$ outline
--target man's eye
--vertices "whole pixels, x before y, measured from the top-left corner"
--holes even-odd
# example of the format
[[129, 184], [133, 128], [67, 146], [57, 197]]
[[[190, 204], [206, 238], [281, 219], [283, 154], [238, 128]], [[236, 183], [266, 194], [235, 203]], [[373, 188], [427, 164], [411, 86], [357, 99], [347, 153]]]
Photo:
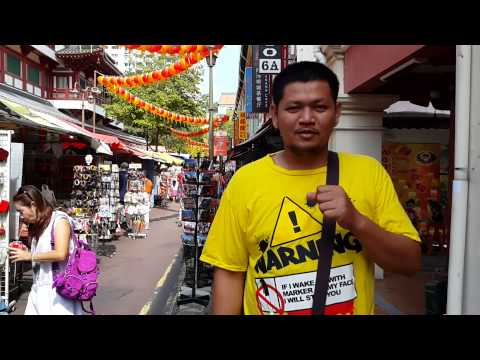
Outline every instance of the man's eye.
[[322, 112], [326, 110], [326, 106], [322, 105], [320, 106], [316, 106], [315, 110], [316, 109], [318, 111]]
[[288, 107], [286, 110], [290, 112], [294, 112], [299, 110], [299, 107]]

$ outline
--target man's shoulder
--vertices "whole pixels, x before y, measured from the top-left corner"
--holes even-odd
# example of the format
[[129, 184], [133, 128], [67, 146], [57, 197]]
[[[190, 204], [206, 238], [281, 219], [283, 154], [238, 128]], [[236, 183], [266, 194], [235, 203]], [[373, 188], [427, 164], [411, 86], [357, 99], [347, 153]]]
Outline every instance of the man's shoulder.
[[258, 175], [258, 171], [262, 171], [266, 169], [268, 165], [268, 155], [245, 165], [238, 169], [234, 175], [234, 176], [241, 177], [248, 177], [254, 175]]
[[231, 179], [229, 183], [229, 187], [234, 188], [238, 185], [244, 189], [247, 184], [253, 184], [258, 181], [259, 177], [263, 177], [265, 172], [268, 171], [268, 161], [267, 156], [247, 164], [238, 169], [234, 174]]
[[340, 162], [345, 164], [348, 169], [367, 168], [377, 168], [382, 166], [378, 160], [371, 156], [360, 154], [344, 152], [339, 152]]

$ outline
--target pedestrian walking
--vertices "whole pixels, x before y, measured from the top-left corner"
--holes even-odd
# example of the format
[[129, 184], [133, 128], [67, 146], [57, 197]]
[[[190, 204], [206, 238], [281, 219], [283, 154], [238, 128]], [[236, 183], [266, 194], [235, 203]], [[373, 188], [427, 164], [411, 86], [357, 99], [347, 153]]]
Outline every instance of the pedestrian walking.
[[151, 201], [153, 186], [153, 182], [147, 177], [146, 172], [143, 173], [144, 189], [146, 199], [148, 199], [147, 203], [148, 203], [145, 215], [144, 214], [145, 222], [145, 229], [148, 230], [149, 228], [149, 218], [151, 205]]
[[288, 66], [274, 78], [273, 99], [270, 111], [274, 127], [280, 131], [285, 150], [266, 156], [239, 169], [225, 190], [200, 260], [215, 266], [212, 298], [214, 314], [373, 314], [375, 305], [374, 296], [374, 262], [389, 271], [412, 276], [419, 270], [421, 255], [418, 234], [400, 203], [389, 175], [378, 161], [367, 156], [342, 152], [338, 153], [329, 152], [328, 147], [331, 134], [341, 115], [341, 105], [337, 102], [339, 83], [335, 74], [323, 64], [312, 62], [300, 62]]
[[33, 284], [28, 299], [25, 315], [83, 315], [82, 304], [78, 301], [68, 299], [59, 295], [53, 286], [53, 279], [54, 271], [61, 272], [65, 270], [69, 255], [74, 251], [74, 244], [72, 234], [73, 230], [70, 225], [68, 215], [60, 211], [54, 210], [52, 206], [42, 195], [39, 189], [32, 185], [28, 185], [20, 188], [13, 199], [16, 210], [21, 214], [24, 222], [28, 224], [28, 233], [31, 243], [31, 249], [27, 250], [10, 247], [10, 259], [15, 263], [21, 261], [31, 261], [33, 269]]

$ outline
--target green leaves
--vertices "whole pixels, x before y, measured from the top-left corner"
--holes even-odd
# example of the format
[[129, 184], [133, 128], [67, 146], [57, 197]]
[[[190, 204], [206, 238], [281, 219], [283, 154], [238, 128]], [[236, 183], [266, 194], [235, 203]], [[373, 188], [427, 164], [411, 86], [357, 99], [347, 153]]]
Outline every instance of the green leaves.
[[[153, 84], [127, 89], [132, 93], [145, 101], [176, 113], [189, 116], [205, 116], [208, 108], [208, 98], [201, 95], [199, 86], [202, 80], [202, 66], [199, 64], [164, 81], [157, 82]], [[150, 135], [154, 137], [152, 141], [154, 145], [158, 144], [177, 151], [185, 150], [184, 141], [171, 134], [167, 127], [181, 128], [190, 131], [182, 122], [172, 122], [140, 109], [126, 102], [119, 97], [115, 97], [111, 105], [104, 105], [108, 117], [114, 117], [123, 122], [127, 131], [133, 134], [143, 134], [146, 129]], [[145, 73], [161, 69], [175, 61], [175, 58], [166, 58], [151, 54], [146, 54], [136, 59], [141, 62], [136, 66], [137, 71], [126, 75]]]

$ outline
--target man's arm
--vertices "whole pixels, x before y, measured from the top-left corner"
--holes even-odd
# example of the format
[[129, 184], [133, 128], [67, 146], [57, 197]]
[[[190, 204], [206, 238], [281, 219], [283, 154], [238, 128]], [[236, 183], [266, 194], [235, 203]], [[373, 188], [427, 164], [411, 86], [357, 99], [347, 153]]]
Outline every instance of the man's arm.
[[212, 288], [212, 295], [213, 315], [241, 315], [242, 313], [243, 298], [245, 282], [245, 272], [234, 272], [215, 267]]
[[419, 243], [405, 236], [397, 234], [384, 230], [365, 216], [357, 212], [358, 218], [354, 220], [352, 226], [349, 230], [358, 238], [362, 245], [368, 258], [382, 267], [386, 270], [410, 276], [412, 276], [421, 269], [421, 249]]
[[316, 201], [324, 216], [335, 219], [340, 226], [350, 231], [357, 237], [370, 260], [376, 263], [387, 270], [411, 276], [418, 272], [421, 266], [421, 250], [419, 244], [414, 240], [402, 235], [397, 234], [384, 230], [358, 211], [353, 205], [341, 186], [319, 186], [316, 193], [309, 193], [307, 196], [309, 200]]

